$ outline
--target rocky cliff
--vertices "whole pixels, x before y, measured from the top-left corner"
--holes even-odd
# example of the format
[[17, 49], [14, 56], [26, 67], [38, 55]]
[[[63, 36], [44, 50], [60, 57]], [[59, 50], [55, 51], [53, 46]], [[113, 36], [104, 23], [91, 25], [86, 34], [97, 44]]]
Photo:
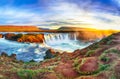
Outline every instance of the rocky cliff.
[[118, 32], [120, 31], [114, 30], [105, 30], [99, 29], [87, 28], [73, 27], [61, 27], [57, 30], [59, 31], [63, 31], [70, 32], [71, 31], [72, 32], [71, 35], [72, 38], [73, 34], [75, 34], [77, 39], [80, 40], [88, 41], [92, 41], [96, 39], [101, 39], [110, 35], [114, 33]]
[[88, 47], [81, 50], [76, 50], [72, 53], [63, 52], [62, 54], [59, 54], [55, 57], [51, 59], [48, 59], [44, 61], [39, 63], [33, 62], [34, 61], [23, 63], [25, 62], [18, 61], [14, 58], [15, 54], [10, 57], [5, 54], [2, 54], [0, 57], [0, 78], [3, 79], [120, 79], [120, 40], [120, 33], [115, 33], [105, 38], [100, 41], [93, 44]]
[[43, 43], [44, 39], [44, 35], [42, 34], [16, 34], [12, 33], [9, 33], [5, 34], [5, 39], [19, 42], [23, 42], [34, 43]]

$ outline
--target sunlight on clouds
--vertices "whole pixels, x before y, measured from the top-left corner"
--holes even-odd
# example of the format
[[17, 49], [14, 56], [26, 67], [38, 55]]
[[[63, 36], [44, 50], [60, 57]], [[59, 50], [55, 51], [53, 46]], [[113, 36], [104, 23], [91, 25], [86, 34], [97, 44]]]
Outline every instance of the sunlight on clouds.
[[[119, 20], [120, 22], [120, 17], [109, 13], [100, 12], [90, 11], [91, 10], [87, 11], [82, 9], [76, 5], [72, 3], [68, 3], [64, 2], [63, 3], [59, 3], [55, 6], [50, 8], [54, 11], [56, 11], [60, 12], [59, 14], [55, 15], [54, 15], [53, 19], [60, 20], [64, 20], [68, 22], [73, 23], [76, 21], [80, 23], [77, 23], [71, 26], [73, 26], [86, 27], [81, 25], [82, 24], [89, 24], [89, 28], [105, 29], [120, 29], [119, 24], [120, 26]], [[67, 20], [69, 19], [72, 19], [72, 21]], [[99, 18], [96, 18], [96, 16], [99, 16]], [[104, 19], [101, 19], [102, 18]], [[109, 21], [106, 21], [107, 20]]]
[[[48, 7], [49, 11], [49, 13], [42, 13], [31, 11], [20, 9], [13, 8], [9, 9], [6, 9], [0, 8], [0, 13], [1, 19], [4, 19], [4, 24], [8, 24], [23, 25], [36, 25], [40, 27], [49, 28], [54, 28], [52, 29], [58, 28], [62, 26], [65, 26], [80, 27], [94, 28], [101, 29], [120, 29], [120, 16], [114, 15], [115, 14], [99, 11], [93, 10], [91, 9], [87, 10], [81, 7], [74, 3], [64, 2], [66, 1], [62, 0], [61, 1], [54, 3], [55, 4]], [[89, 4], [88, 3], [84, 3], [80, 5], [82, 6], [87, 4], [89, 7]], [[95, 8], [97, 5], [95, 6], [94, 4]], [[90, 5], [91, 7], [91, 4]]]

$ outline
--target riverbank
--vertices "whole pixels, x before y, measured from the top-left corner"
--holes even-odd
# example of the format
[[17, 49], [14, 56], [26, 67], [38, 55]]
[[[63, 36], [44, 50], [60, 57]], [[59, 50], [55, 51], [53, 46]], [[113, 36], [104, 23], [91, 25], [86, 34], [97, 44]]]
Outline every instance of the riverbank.
[[113, 78], [118, 79], [120, 78], [118, 73], [120, 73], [119, 69], [120, 61], [119, 62], [120, 58], [119, 56], [120, 54], [120, 40], [120, 33], [115, 33], [117, 34], [113, 34], [110, 36], [101, 40], [101, 41], [95, 43], [81, 50], [77, 50], [72, 53], [67, 53], [65, 52], [61, 54], [55, 56], [54, 58], [45, 60], [45, 61], [38, 63], [32, 61], [27, 63], [21, 62], [22, 61], [18, 61], [14, 58], [15, 54], [10, 57], [5, 54], [2, 54], [0, 57], [0, 61], [2, 61], [0, 64], [1, 65], [0, 70], [0, 78], [5, 79], [3, 78], [16, 79], [55, 79], [94, 79], [109, 79]]

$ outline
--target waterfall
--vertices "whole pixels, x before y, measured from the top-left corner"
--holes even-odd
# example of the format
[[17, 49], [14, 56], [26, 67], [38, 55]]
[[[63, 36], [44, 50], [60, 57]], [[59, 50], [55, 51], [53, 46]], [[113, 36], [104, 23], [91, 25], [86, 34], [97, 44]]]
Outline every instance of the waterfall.
[[76, 40], [76, 34], [74, 33], [52, 33], [48, 34], [45, 34], [44, 37], [45, 40], [44, 40], [46, 44], [58, 43], [65, 42], [66, 43], [71, 41], [72, 40]]
[[45, 57], [45, 52], [50, 48], [55, 49], [59, 51], [63, 50], [62, 51], [72, 52], [77, 49], [81, 49], [86, 47], [90, 45], [91, 44], [90, 42], [86, 43], [76, 39], [77, 34], [75, 33], [44, 33], [44, 39], [45, 37], [44, 43], [40, 44], [42, 43], [20, 43], [13, 41], [7, 40], [4, 38], [0, 38], [0, 55], [2, 52], [6, 52], [9, 55], [14, 54], [12, 53], [17, 54], [17, 57], [16, 57], [18, 60], [29, 61], [32, 59], [36, 60], [34, 61], [39, 61], [43, 60], [44, 55]]

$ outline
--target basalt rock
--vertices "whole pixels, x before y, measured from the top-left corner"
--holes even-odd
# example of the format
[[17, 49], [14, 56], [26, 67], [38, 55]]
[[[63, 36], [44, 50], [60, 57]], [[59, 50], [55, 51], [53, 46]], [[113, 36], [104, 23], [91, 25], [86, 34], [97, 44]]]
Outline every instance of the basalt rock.
[[60, 52], [55, 52], [55, 50], [51, 49], [49, 49], [45, 52], [46, 56], [45, 54], [44, 59], [50, 59], [58, 55], [59, 53]]

